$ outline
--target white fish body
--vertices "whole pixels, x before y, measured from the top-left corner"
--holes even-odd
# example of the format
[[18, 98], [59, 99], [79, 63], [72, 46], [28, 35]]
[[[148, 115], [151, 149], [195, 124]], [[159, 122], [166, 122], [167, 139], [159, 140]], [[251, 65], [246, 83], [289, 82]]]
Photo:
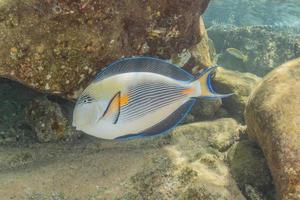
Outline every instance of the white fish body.
[[[113, 65], [108, 69], [109, 71], [93, 82], [87, 87], [79, 99], [74, 110], [73, 119], [73, 124], [76, 128], [96, 137], [107, 139], [128, 138], [156, 135], [169, 130], [177, 125], [184, 117], [188, 112], [194, 103], [196, 98], [201, 96], [214, 97], [225, 97], [222, 95], [217, 95], [211, 90], [211, 86], [207, 86], [206, 83], [211, 84], [207, 80], [212, 69], [209, 70], [200, 77], [205, 77], [200, 80], [192, 78], [192, 76], [188, 77], [188, 74], [181, 76], [175, 73], [184, 73], [176, 68], [174, 77], [178, 77], [183, 80], [177, 80], [171, 76], [167, 76], [162, 73], [156, 73], [160, 66], [147, 68], [143, 71], [143, 67], [139, 66], [140, 72], [130, 65], [140, 64], [137, 62], [145, 63], [150, 63], [154, 62], [155, 66], [159, 65], [161, 62], [172, 70], [173, 65], [157, 59], [141, 57], [143, 58], [134, 58], [125, 60], [131, 70], [126, 70], [126, 65], [114, 71]], [[85, 103], [84, 99], [89, 99]]]

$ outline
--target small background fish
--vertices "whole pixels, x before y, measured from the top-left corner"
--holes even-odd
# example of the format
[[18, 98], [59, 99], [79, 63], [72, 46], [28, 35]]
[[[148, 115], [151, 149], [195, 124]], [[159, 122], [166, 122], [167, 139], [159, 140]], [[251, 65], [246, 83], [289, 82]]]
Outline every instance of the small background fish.
[[244, 62], [247, 62], [248, 58], [248, 56], [244, 54], [244, 53], [239, 50], [235, 48], [227, 48], [226, 50], [228, 53], [241, 60]]

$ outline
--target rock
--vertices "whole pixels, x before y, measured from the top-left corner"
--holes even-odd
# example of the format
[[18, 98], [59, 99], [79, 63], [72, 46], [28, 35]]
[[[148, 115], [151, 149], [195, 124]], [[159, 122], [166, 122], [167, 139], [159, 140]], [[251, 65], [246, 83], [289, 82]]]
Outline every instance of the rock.
[[72, 130], [69, 124], [67, 119], [62, 111], [60, 106], [56, 103], [50, 101], [46, 97], [42, 98], [36, 98], [26, 106], [25, 111], [25, 118], [28, 124], [34, 131], [37, 137], [38, 141], [43, 142], [57, 141], [60, 140], [73, 137], [77, 137], [79, 133]]
[[[212, 59], [214, 47], [208, 37], [205, 27], [204, 22], [201, 16], [199, 22], [201, 41], [197, 44], [193, 46], [187, 51], [189, 54], [188, 60], [186, 57], [182, 57], [176, 62], [172, 61], [176, 64], [180, 63], [184, 68], [194, 74], [198, 73], [201, 69], [212, 66]], [[222, 104], [221, 99], [198, 99], [192, 110], [191, 115], [188, 115], [184, 123], [189, 123], [201, 120], [209, 120], [214, 119]], [[186, 58], [184, 62], [182, 62], [183, 58]]]
[[210, 45], [210, 40], [207, 34], [205, 27], [204, 22], [202, 18], [200, 18], [200, 30], [201, 38], [202, 38], [200, 42], [192, 47], [191, 48], [191, 53], [192, 57], [195, 61], [194, 64], [200, 67], [209, 67], [213, 65], [212, 60], [211, 56], [212, 56], [211, 50], [213, 49]]
[[272, 178], [265, 159], [263, 154], [257, 144], [252, 141], [246, 140], [242, 140], [231, 147], [228, 154], [228, 158], [232, 174], [234, 178], [243, 192], [244, 195], [250, 199], [274, 199], [272, 192], [274, 189], [272, 182]]
[[177, 54], [195, 44], [200, 40], [199, 15], [203, 13], [208, 4], [209, 0], [202, 0], [196, 1], [164, 0], [159, 2], [134, 0], [135, 1], [112, 1], [82, 0], [37, 1], [33, 0], [23, 1], [13, 0], [11, 1], [1, 1], [0, 8], [0, 44], [1, 48], [0, 53], [0, 75], [20, 82], [37, 90], [61, 95], [71, 99], [76, 98], [89, 81], [99, 69], [124, 56], [143, 55], [150, 55], [168, 59], [173, 54]]
[[[238, 132], [239, 126], [235, 120], [231, 119], [220, 119], [213, 122], [200, 122], [181, 126], [175, 129], [171, 135], [171, 140], [169, 145], [162, 146], [167, 155], [167, 157], [161, 158], [159, 157], [155, 159], [155, 166], [144, 168], [141, 172], [136, 174], [126, 185], [130, 185], [129, 192], [118, 199], [130, 199], [129, 197], [136, 199], [179, 199], [183, 200], [200, 198], [213, 200], [226, 199], [244, 199], [231, 176], [228, 168], [224, 160], [224, 147], [232, 145]], [[148, 162], [148, 166], [152, 165]]]
[[232, 178], [224, 159], [224, 153], [234, 142], [238, 134], [239, 126], [235, 120], [229, 118], [225, 118], [209, 122], [202, 122], [194, 123], [178, 127], [172, 134], [172, 138], [171, 145], [165, 147], [169, 155], [171, 160], [175, 165], [175, 174], [178, 174], [178, 179], [181, 183], [183, 189], [179, 190], [180, 198], [178, 199], [197, 199], [197, 197], [205, 199], [244, 199], [243, 195], [241, 194]]
[[185, 117], [185, 118], [183, 122], [182, 123], [182, 124], [186, 124], [195, 122], [196, 121], [194, 116], [190, 113]]
[[227, 198], [223, 196], [220, 195], [222, 194], [215, 194], [211, 192], [208, 191], [205, 187], [206, 186], [193, 186], [188, 188], [180, 195], [179, 200], [198, 200], [202, 199], [209, 200], [227, 200]]
[[222, 99], [224, 108], [232, 115], [241, 122], [243, 119], [243, 114], [244, 110], [248, 97], [251, 93], [252, 90], [261, 78], [249, 73], [243, 73], [229, 70], [219, 67], [215, 76], [213, 85], [218, 93], [228, 94], [226, 93], [235, 93], [230, 97]]
[[[189, 141], [189, 149], [193, 151], [188, 153], [190, 161], [192, 160], [201, 154], [202, 150], [205, 152], [209, 152], [211, 150], [206, 150], [211, 148], [212, 152], [222, 152], [226, 150], [226, 147], [230, 147], [238, 136], [239, 134], [239, 130], [240, 126], [234, 119], [230, 118], [223, 118], [212, 121], [198, 122], [181, 126], [175, 129], [172, 136], [174, 136], [174, 140], [181, 144], [182, 141], [179, 139], [184, 139]], [[194, 138], [195, 142], [191, 142]], [[196, 146], [200, 146], [197, 149]], [[200, 132], [201, 134], [196, 135]]]
[[258, 142], [265, 155], [273, 177], [278, 194], [279, 199], [290, 200], [300, 199], [300, 117], [300, 95], [299, 91], [300, 85], [300, 59], [296, 59], [282, 65], [274, 70], [265, 77], [255, 89], [251, 95], [247, 104], [245, 114], [245, 118], [249, 135]]
[[[208, 33], [210, 37], [213, 41], [217, 52], [219, 54], [218, 59], [218, 64], [223, 66], [228, 69], [235, 70], [242, 72], [249, 72], [257, 75], [258, 76], [263, 76], [282, 63], [289, 60], [300, 56], [300, 37], [298, 33], [300, 31], [295, 31], [291, 28], [286, 27], [284, 28], [273, 26], [250, 26], [246, 27], [224, 26], [214, 26], [209, 28]], [[226, 52], [226, 48], [235, 48], [239, 50], [244, 54], [248, 56], [246, 63], [239, 59], [238, 59]]]
[[10, 80], [6, 79], [0, 79], [0, 110], [1, 114], [0, 119], [0, 143], [4, 143], [17, 142], [23, 140], [31, 139], [32, 134], [30, 134], [31, 131], [24, 121], [24, 111], [23, 113], [24, 108], [30, 100], [31, 101], [34, 97], [39, 96], [39, 94], [27, 88], [22, 85]]
[[222, 100], [220, 99], [198, 99], [198, 100], [192, 110], [192, 114], [197, 121], [202, 120], [210, 120], [214, 118], [215, 118], [216, 114], [219, 110], [222, 104]]
[[227, 110], [221, 107], [217, 112], [216, 115], [217, 118], [229, 118], [230, 116], [230, 115]]

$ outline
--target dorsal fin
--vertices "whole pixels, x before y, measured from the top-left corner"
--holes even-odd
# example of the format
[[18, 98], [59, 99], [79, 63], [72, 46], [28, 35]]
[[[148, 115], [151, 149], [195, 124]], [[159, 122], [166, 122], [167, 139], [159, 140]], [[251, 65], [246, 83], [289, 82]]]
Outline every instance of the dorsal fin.
[[123, 73], [134, 72], [151, 72], [159, 74], [170, 77], [171, 78], [182, 81], [191, 81], [195, 78], [193, 76], [184, 70], [177, 66], [160, 59], [149, 57], [133, 57], [131, 58], [124, 58], [117, 61], [109, 65], [98, 73], [94, 81], [99, 81], [104, 79], [110, 76]]

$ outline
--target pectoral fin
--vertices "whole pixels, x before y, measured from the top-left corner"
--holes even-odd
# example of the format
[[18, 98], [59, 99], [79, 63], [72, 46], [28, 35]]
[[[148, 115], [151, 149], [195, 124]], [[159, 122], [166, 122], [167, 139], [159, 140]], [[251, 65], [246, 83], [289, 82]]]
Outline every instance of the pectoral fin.
[[116, 124], [118, 121], [120, 114], [120, 109], [121, 103], [120, 92], [118, 92], [110, 101], [103, 115], [103, 119], [108, 120], [112, 122], [112, 124]]

